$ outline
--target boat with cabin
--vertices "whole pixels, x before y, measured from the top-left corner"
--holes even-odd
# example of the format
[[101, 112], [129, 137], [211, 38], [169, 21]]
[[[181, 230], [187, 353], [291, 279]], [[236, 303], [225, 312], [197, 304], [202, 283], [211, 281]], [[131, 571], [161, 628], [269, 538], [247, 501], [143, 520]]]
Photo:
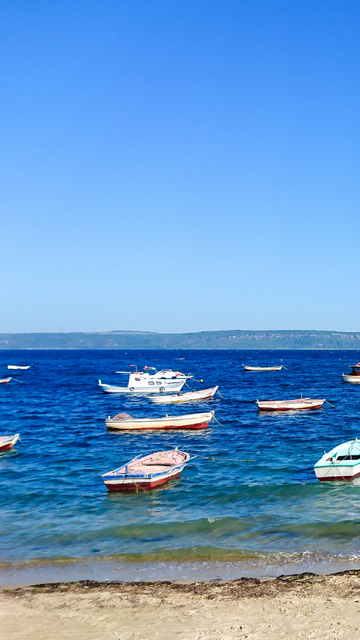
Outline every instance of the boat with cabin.
[[112, 418], [109, 416], [105, 421], [106, 428], [110, 430], [120, 430], [124, 431], [133, 430], [158, 430], [181, 429], [205, 429], [215, 417], [215, 410], [206, 412], [192, 414], [188, 414], [177, 416], [170, 416], [150, 418], [134, 418], [126, 413], [119, 413]]
[[0, 452], [4, 452], [5, 451], [13, 448], [16, 443], [20, 438], [20, 434], [18, 432], [18, 434], [7, 436], [1, 436], [0, 439]]
[[351, 368], [351, 372], [348, 374], [342, 374], [342, 378], [343, 382], [353, 383], [356, 384], [360, 384], [360, 362], [359, 362], [355, 365], [349, 365], [349, 368]]
[[109, 491], [135, 491], [152, 489], [169, 481], [178, 477], [191, 458], [189, 453], [181, 451], [177, 448], [169, 451], [156, 452], [146, 456], [137, 456], [126, 464], [101, 476], [106, 486]]
[[265, 401], [261, 401], [257, 400], [256, 403], [260, 411], [284, 411], [297, 410], [316, 409], [321, 408], [326, 400], [324, 399], [319, 399], [303, 398], [302, 395], [300, 399], [287, 400]]
[[176, 394], [172, 395], [161, 395], [149, 397], [149, 401], [156, 404], [175, 403], [181, 403], [197, 401], [202, 401], [212, 399], [218, 389], [218, 386], [202, 390]]
[[[158, 371], [153, 367], [149, 367], [145, 366], [143, 371], [128, 372], [118, 371], [115, 373], [128, 374], [129, 376], [128, 385], [125, 387], [114, 385], [105, 384], [100, 380], [98, 381], [99, 385], [103, 392], [107, 393], [138, 394], [157, 394], [166, 392], [171, 393], [180, 392], [187, 380], [192, 378], [193, 374], [184, 374], [178, 371], [174, 371], [171, 369], [165, 369]], [[148, 373], [152, 371], [156, 373]]]
[[314, 466], [314, 471], [319, 481], [349, 481], [360, 476], [360, 440], [356, 439], [340, 444], [332, 449], [327, 453], [325, 450], [324, 454]]

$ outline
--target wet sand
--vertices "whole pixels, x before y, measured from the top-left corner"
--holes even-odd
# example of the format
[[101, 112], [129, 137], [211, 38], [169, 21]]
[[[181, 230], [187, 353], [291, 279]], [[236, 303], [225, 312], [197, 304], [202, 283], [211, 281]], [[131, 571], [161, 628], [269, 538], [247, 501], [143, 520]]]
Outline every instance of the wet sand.
[[302, 639], [307, 638], [353, 640], [360, 638], [360, 571], [349, 571], [344, 573], [322, 576], [307, 574], [269, 579], [244, 578], [232, 581], [215, 581], [187, 584], [163, 582], [117, 583], [103, 583], [88, 581], [37, 585], [28, 587], [5, 589], [0, 590], [0, 637], [5, 640], [63, 640], [75, 638], [79, 640], [124, 640], [137, 639], [222, 640], [247, 638], [257, 640]]

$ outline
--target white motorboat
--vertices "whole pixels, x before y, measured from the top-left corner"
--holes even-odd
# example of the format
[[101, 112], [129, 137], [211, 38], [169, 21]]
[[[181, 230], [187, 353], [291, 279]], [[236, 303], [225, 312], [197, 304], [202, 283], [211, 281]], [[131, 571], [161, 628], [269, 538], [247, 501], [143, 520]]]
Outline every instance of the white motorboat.
[[321, 459], [315, 464], [314, 469], [317, 478], [321, 481], [348, 481], [360, 475], [360, 440], [356, 439], [343, 443], [334, 448], [327, 453], [325, 452]]
[[259, 410], [264, 411], [286, 411], [295, 410], [316, 409], [321, 408], [326, 400], [324, 399], [320, 399], [302, 398], [298, 399], [290, 400], [268, 401], [261, 401], [257, 400], [256, 403]]
[[284, 369], [283, 365], [273, 366], [267, 366], [263, 367], [259, 366], [253, 366], [241, 364], [244, 369], [244, 371], [251, 372], [255, 372], [276, 371], [280, 371], [283, 367]]
[[177, 416], [170, 416], [150, 418], [132, 418], [129, 414], [123, 413], [118, 414], [112, 418], [109, 416], [105, 421], [107, 429], [114, 430], [150, 430], [189, 429], [202, 429], [207, 427], [215, 415], [215, 411], [192, 414], [188, 414]]
[[342, 376], [343, 382], [346, 382], [356, 384], [360, 384], [360, 362], [356, 363], [358, 364], [351, 366], [350, 364], [349, 367], [351, 368], [351, 372], [348, 374], [344, 374], [343, 372]]
[[218, 389], [218, 386], [202, 390], [176, 394], [174, 395], [161, 395], [149, 397], [149, 401], [156, 404], [173, 403], [180, 403], [198, 401], [207, 400], [213, 398], [215, 394]]
[[[167, 392], [172, 393], [180, 392], [186, 381], [194, 376], [185, 374], [178, 371], [173, 371], [170, 369], [166, 369], [159, 371], [152, 367], [144, 367], [144, 371], [128, 372], [119, 371], [115, 373], [125, 373], [129, 374], [128, 386], [124, 387], [114, 385], [104, 384], [99, 380], [99, 386], [105, 393], [132, 394], [155, 394]], [[152, 375], [147, 371], [156, 371]]]

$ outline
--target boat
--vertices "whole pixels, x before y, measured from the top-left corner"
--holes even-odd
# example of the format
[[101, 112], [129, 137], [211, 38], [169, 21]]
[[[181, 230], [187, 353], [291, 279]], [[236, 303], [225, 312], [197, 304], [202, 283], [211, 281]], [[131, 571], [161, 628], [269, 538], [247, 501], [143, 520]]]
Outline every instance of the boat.
[[30, 365], [26, 366], [8, 365], [7, 364], [7, 368], [10, 370], [26, 370], [30, 368]]
[[314, 470], [317, 477], [320, 481], [348, 481], [360, 475], [360, 440], [356, 439], [340, 444], [328, 452], [324, 452], [324, 454], [314, 466]]
[[241, 364], [244, 369], [244, 371], [253, 372], [275, 371], [280, 371], [283, 367], [284, 369], [283, 365], [272, 366], [268, 367], [268, 366], [263, 367], [259, 366], [253, 366]]
[[148, 490], [165, 483], [170, 480], [178, 477], [190, 459], [190, 454], [185, 452], [179, 451], [178, 448], [169, 451], [156, 452], [146, 456], [137, 456], [126, 464], [101, 476], [109, 491], [129, 491]]
[[343, 382], [353, 383], [358, 384], [360, 384], [360, 362], [359, 362], [355, 365], [349, 365], [349, 368], [351, 368], [351, 372], [348, 374], [344, 374], [343, 372], [342, 376]]
[[[103, 384], [101, 380], [98, 381], [100, 388], [106, 393], [142, 394], [155, 394], [167, 392], [180, 392], [186, 381], [194, 376], [185, 374], [178, 371], [174, 371], [170, 369], [166, 369], [159, 371], [152, 367], [144, 367], [144, 371], [127, 372], [119, 371], [115, 373], [125, 373], [129, 374], [128, 386], [124, 387], [113, 385]], [[151, 375], [148, 370], [156, 372]]]
[[149, 398], [149, 402], [157, 404], [166, 403], [181, 403], [185, 402], [207, 400], [213, 398], [215, 394], [218, 389], [218, 386], [202, 390], [176, 394], [174, 395], [163, 395], [153, 396]]
[[11, 378], [12, 377], [7, 377], [5, 378], [0, 378], [0, 384], [6, 384], [10, 382]]
[[14, 434], [16, 435], [6, 436], [1, 436], [0, 439], [0, 452], [2, 452], [11, 449], [16, 443], [19, 439], [20, 438], [20, 434]]
[[209, 425], [210, 421], [214, 419], [215, 411], [214, 410], [206, 412], [192, 414], [188, 414], [177, 416], [170, 416], [150, 418], [134, 418], [126, 413], [119, 413], [112, 418], [109, 416], [105, 421], [107, 429], [114, 430], [153, 430], [184, 429], [201, 429], [205, 428]]
[[316, 409], [321, 408], [326, 400], [324, 399], [319, 399], [303, 398], [302, 395], [300, 399], [289, 400], [267, 401], [261, 401], [257, 400], [256, 403], [259, 410], [264, 411], [284, 411], [295, 410]]

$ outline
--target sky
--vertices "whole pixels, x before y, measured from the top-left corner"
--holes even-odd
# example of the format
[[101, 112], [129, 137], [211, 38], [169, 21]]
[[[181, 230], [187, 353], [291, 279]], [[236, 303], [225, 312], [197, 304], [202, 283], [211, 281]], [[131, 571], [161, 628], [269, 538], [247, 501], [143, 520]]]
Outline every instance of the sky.
[[237, 329], [303, 329], [360, 331], [358, 248], [360, 232], [360, 3], [334, 0], [83, 0], [3, 0], [0, 7], [0, 252], [2, 267], [0, 282], [0, 332], [25, 332], [135, 330], [166, 332]]

